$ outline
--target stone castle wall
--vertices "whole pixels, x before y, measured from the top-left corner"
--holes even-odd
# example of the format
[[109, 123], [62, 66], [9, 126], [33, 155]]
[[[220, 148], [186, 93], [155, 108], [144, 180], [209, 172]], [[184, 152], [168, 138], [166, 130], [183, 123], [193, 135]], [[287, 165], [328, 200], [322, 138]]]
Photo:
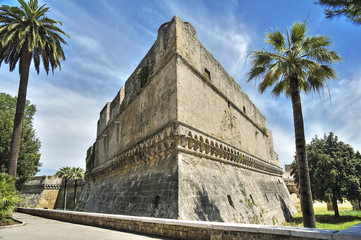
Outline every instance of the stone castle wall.
[[21, 207], [39, 208], [54, 209], [58, 196], [58, 194], [61, 184], [62, 179], [57, 177], [51, 176], [37, 176], [39, 177], [34, 177], [24, 184], [24, 185], [20, 191], [21, 196], [24, 200], [18, 205]]
[[[37, 176], [32, 178], [21, 187], [20, 193], [23, 200], [19, 205], [19, 207], [37, 208], [46, 209], [63, 209], [64, 193], [64, 183], [63, 179], [55, 176]], [[74, 201], [75, 181], [71, 180], [72, 181], [68, 181], [67, 188], [67, 210], [75, 210]], [[77, 187], [77, 193], [78, 199], [81, 194], [84, 183], [84, 180], [78, 180]]]
[[279, 165], [278, 155], [273, 150], [273, 143], [272, 132], [267, 128], [266, 119], [241, 89], [237, 83], [233, 80], [219, 63], [204, 47], [197, 38], [193, 27], [189, 24], [180, 22], [181, 27], [177, 28], [177, 48], [179, 55], [179, 60], [177, 61], [178, 89], [178, 120], [193, 126], [198, 129], [208, 133], [264, 160]]
[[[68, 180], [67, 188], [66, 203], [66, 209], [69, 210], [75, 210], [76, 206], [74, 204], [75, 181], [76, 180]], [[54, 209], [63, 209], [64, 195], [64, 181], [62, 181], [62, 184], [60, 189], [59, 190], [57, 198], [55, 204]], [[81, 195], [85, 182], [82, 180], [78, 179], [77, 182], [77, 190], [76, 188], [77, 194], [77, 201]]]
[[[111, 104], [107, 104], [101, 113], [99, 125], [106, 126], [99, 129], [95, 147], [97, 153], [95, 157], [94, 167], [100, 166], [107, 161], [114, 159], [115, 156], [128, 149], [163, 127], [170, 122], [176, 120], [176, 78], [175, 71], [176, 63], [174, 58], [168, 62], [154, 60], [156, 55], [155, 49], [163, 47], [156, 45], [150, 50], [137, 69], [145, 65], [149, 70], [148, 83], [142, 89], [140, 83], [136, 78], [136, 73], [134, 72], [127, 81], [125, 86]], [[109, 114], [109, 120], [106, 125], [103, 122]], [[125, 96], [121, 102], [122, 96]], [[120, 93], [124, 91], [124, 95]]]
[[179, 192], [179, 201], [183, 203], [180, 208], [180, 215], [179, 219], [226, 222], [242, 222], [256, 224], [266, 224], [271, 225], [282, 222], [290, 219], [294, 210], [286, 188], [284, 184], [278, 176], [271, 176], [237, 167], [217, 161], [210, 161], [206, 158], [200, 158], [193, 155], [184, 153], [180, 155], [179, 169], [182, 174], [179, 177], [180, 181]]
[[[177, 204], [178, 184], [177, 178], [178, 174], [177, 157], [173, 154], [129, 168], [100, 177], [93, 182], [88, 183], [83, 191], [80, 203], [77, 207], [83, 211], [118, 214], [141, 216], [147, 216], [167, 218], [177, 218], [178, 216], [176, 209], [178, 208]], [[98, 195], [94, 195], [95, 191]]]
[[[197, 220], [255, 223], [272, 223], [286, 221], [295, 210], [282, 178], [282, 173], [277, 154], [273, 151], [272, 134], [267, 128], [265, 118], [220, 65], [198, 40], [193, 27], [176, 17], [172, 21], [161, 26], [155, 43], [111, 103], [107, 103], [101, 112], [98, 123], [97, 140], [87, 153], [86, 183], [76, 210], [86, 211]], [[137, 71], [145, 68], [149, 69], [146, 81], [137, 80]]]

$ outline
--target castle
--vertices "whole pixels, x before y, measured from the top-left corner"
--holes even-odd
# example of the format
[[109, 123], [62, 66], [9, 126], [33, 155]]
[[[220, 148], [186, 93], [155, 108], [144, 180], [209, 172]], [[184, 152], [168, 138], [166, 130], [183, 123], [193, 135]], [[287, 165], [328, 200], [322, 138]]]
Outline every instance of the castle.
[[220, 221], [229, 222], [274, 224], [287, 220], [296, 211], [282, 178], [282, 170], [277, 155], [273, 149], [272, 133], [267, 127], [265, 118], [221, 65], [204, 47], [197, 38], [195, 29], [190, 23], [184, 22], [176, 16], [170, 21], [159, 27], [157, 40], [121, 89], [112, 102], [108, 102], [100, 113], [97, 129], [97, 139], [93, 146], [88, 149], [86, 161], [86, 181], [77, 206], [77, 210], [83, 211], [191, 220]]

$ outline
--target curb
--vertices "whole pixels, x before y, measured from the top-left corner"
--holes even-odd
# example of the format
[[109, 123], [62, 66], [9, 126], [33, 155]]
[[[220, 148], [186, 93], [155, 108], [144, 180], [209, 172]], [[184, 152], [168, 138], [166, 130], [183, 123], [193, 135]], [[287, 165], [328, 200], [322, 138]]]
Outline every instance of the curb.
[[4, 229], [8, 228], [19, 227], [24, 226], [26, 223], [14, 218], [10, 218], [13, 220], [19, 223], [20, 224], [14, 224], [10, 225], [0, 226], [0, 229]]

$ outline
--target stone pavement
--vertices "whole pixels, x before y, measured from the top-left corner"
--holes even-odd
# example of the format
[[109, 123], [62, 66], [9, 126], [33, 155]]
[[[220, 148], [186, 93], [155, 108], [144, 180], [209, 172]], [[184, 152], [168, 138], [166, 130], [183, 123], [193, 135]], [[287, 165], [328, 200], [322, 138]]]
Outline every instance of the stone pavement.
[[44, 218], [21, 213], [14, 213], [12, 217], [26, 223], [22, 226], [15, 226], [0, 228], [0, 240], [41, 240], [45, 239], [56, 240], [62, 240], [69, 239], [76, 240], [81, 239], [92, 240], [96, 240], [100, 239], [105, 240], [115, 239], [124, 240], [160, 240], [160, 239], [164, 240], [167, 238], [160, 238], [142, 235], [111, 230], [95, 227], [76, 224], [48, 219]]

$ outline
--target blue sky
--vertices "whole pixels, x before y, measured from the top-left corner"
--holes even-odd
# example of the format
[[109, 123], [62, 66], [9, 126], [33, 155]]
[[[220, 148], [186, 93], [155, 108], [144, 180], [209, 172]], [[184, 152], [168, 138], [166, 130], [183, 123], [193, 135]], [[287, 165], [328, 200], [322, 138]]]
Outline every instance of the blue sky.
[[[357, 150], [361, 150], [361, 113], [360, 109], [361, 97], [361, 25], [352, 24], [342, 17], [331, 20], [325, 18], [322, 7], [314, 4], [315, 0], [260, 0], [256, 1], [250, 0], [199, 1], [189, 0], [136, 0], [132, 1], [96, 0], [39, 0], [39, 4], [47, 4], [51, 10], [48, 16], [63, 23], [62, 29], [71, 36], [64, 48], [67, 60], [61, 64], [63, 69], [47, 76], [42, 70], [38, 76], [32, 67], [31, 71], [27, 98], [38, 107], [34, 121], [38, 136], [42, 144], [41, 150], [43, 167], [38, 175], [53, 174], [62, 166], [79, 166], [85, 168], [86, 149], [92, 145], [96, 137], [96, 125], [100, 111], [107, 101], [111, 101], [155, 41], [160, 25], [171, 20], [174, 15], [178, 15], [183, 21], [190, 22], [196, 29], [198, 38], [208, 50], [236, 80], [267, 119], [268, 127], [273, 133], [275, 150], [280, 155], [281, 165], [292, 162], [295, 150], [292, 111], [291, 102], [282, 96], [277, 99], [267, 93], [262, 95], [258, 93], [254, 82], [246, 83], [246, 75], [250, 68], [250, 60], [246, 61], [245, 56], [251, 51], [265, 48], [264, 37], [265, 31], [279, 29], [283, 32], [295, 22], [308, 20], [309, 35], [328, 35], [333, 42], [331, 49], [337, 51], [345, 61], [334, 66], [338, 75], [337, 79], [330, 82], [331, 103], [327, 90], [321, 97], [317, 94], [302, 95], [306, 137], [308, 142], [316, 135], [321, 136], [332, 131], [343, 141], [351, 145]], [[17, 70], [9, 72], [8, 65], [3, 64], [0, 69], [0, 91], [16, 96], [19, 77]], [[9, 0], [0, 0], [0, 4], [18, 5], [17, 1]]]

